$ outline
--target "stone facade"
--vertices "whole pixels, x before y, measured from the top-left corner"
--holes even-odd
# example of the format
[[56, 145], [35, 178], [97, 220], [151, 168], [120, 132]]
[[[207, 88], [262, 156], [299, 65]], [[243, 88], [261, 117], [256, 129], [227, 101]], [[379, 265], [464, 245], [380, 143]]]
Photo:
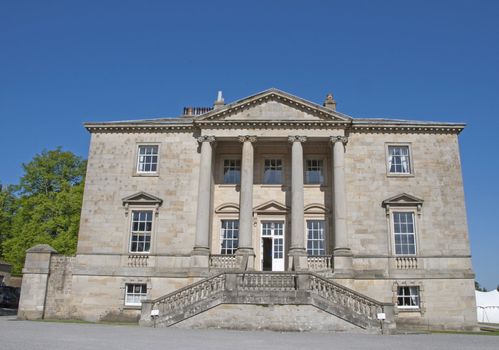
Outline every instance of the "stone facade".
[[[274, 288], [272, 293], [277, 299], [265, 299], [267, 304], [249, 304], [237, 299], [218, 296], [216, 308], [177, 322], [175, 326], [196, 327], [262, 328], [285, 330], [351, 330], [360, 327], [337, 314], [334, 304], [344, 301], [356, 306], [374, 299], [383, 314], [395, 304], [393, 315], [397, 328], [426, 328], [474, 329], [476, 324], [474, 289], [458, 143], [458, 135], [465, 125], [380, 119], [355, 119], [336, 111], [332, 95], [320, 106], [274, 88], [227, 105], [218, 99], [214, 109], [200, 109], [203, 114], [161, 119], [87, 124], [91, 139], [77, 253], [75, 257], [60, 257], [48, 247], [39, 247], [27, 252], [19, 318], [75, 318], [89, 320], [129, 320], [149, 324], [154, 303], [147, 310], [127, 302], [132, 285], [137, 285], [141, 299], [158, 300], [172, 292], [193, 293], [195, 283], [225, 271], [243, 272], [274, 271], [279, 276], [312, 271], [333, 283], [350, 288], [344, 290], [323, 282], [330, 292], [311, 303], [306, 297], [292, 303], [275, 295], [287, 291]], [[132, 234], [137, 212], [147, 213], [148, 233]], [[146, 147], [157, 155], [156, 168], [141, 168]], [[228, 249], [227, 231], [238, 235], [233, 249]], [[409, 251], [399, 251], [401, 232], [414, 241], [402, 243]], [[259, 284], [248, 293], [267, 293], [266, 284]], [[402, 232], [395, 220], [402, 212], [406, 230]], [[133, 245], [138, 236], [148, 238], [149, 245]], [[397, 172], [391, 168], [397, 159], [404, 163]], [[307, 284], [303, 289], [315, 295], [313, 284]], [[314, 232], [320, 232], [319, 243], [312, 243]], [[394, 157], [394, 149], [409, 153]], [[239, 325], [233, 318], [244, 313]], [[351, 295], [342, 300], [336, 293]], [[321, 249], [312, 249], [313, 244], [319, 244]]]

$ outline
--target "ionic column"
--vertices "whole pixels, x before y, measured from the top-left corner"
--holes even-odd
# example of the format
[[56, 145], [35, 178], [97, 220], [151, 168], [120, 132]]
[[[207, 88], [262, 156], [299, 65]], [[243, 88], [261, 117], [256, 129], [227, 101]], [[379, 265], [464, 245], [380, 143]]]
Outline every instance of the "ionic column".
[[208, 267], [209, 257], [209, 234], [210, 218], [211, 196], [212, 162], [212, 154], [213, 152], [212, 145], [215, 141], [214, 136], [202, 136], [197, 139], [200, 144], [201, 142], [201, 154], [199, 178], [198, 193], [198, 200], [196, 222], [195, 246], [191, 254], [191, 267]]
[[347, 217], [346, 202], [345, 178], [344, 169], [344, 160], [345, 146], [348, 142], [348, 138], [344, 136], [334, 136], [330, 139], [333, 145], [333, 176], [334, 220], [335, 236], [333, 254], [333, 259], [334, 271], [336, 275], [350, 275], [352, 271], [352, 255], [348, 243]]
[[253, 179], [254, 153], [253, 144], [256, 140], [256, 136], [239, 136], [239, 141], [243, 143], [242, 152], [240, 196], [239, 219], [239, 247], [237, 251], [238, 259], [240, 268], [244, 270], [250, 269], [254, 269], [254, 254], [252, 233], [253, 229]]
[[291, 136], [287, 139], [292, 143], [292, 160], [291, 164], [292, 168], [291, 177], [292, 177], [291, 200], [291, 244], [289, 252], [289, 269], [298, 270], [305, 270], [308, 268], [307, 259], [307, 253], [305, 247], [304, 224], [304, 192], [303, 169], [303, 153], [302, 142], [306, 142], [306, 137], [302, 136]]

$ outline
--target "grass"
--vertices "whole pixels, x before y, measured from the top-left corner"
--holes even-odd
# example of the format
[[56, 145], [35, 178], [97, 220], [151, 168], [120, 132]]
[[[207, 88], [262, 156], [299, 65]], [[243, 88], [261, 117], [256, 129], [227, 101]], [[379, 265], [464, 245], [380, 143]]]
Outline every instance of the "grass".
[[40, 320], [34, 320], [40, 322], [61, 323], [66, 323], [87, 324], [95, 324], [114, 325], [138, 326], [138, 322], [123, 322], [105, 321], [93, 322], [81, 320], [73, 319], [44, 319]]
[[494, 330], [488, 331], [488, 330], [476, 332], [470, 331], [461, 331], [443, 330], [439, 330], [437, 331], [431, 331], [431, 333], [444, 334], [457, 334], [472, 335], [476, 335], [495, 336], [499, 336], [499, 330]]

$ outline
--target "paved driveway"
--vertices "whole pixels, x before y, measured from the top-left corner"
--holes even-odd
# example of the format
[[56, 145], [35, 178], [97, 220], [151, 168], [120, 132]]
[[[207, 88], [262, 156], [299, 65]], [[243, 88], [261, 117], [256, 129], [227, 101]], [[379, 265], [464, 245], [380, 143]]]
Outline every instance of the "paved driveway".
[[68, 323], [18, 321], [14, 317], [2, 316], [0, 320], [0, 350], [44, 349], [59, 350], [85, 349], [94, 350], [98, 349], [117, 350], [131, 349], [136, 350], [162, 349], [231, 350], [259, 349], [285, 350], [340, 349], [399, 350], [450, 349], [455, 350], [464, 349], [499, 350], [499, 336], [452, 335], [444, 334], [382, 336], [376, 335], [308, 333], [290, 333], [208, 330], [189, 330], [169, 328], [165, 329], [143, 328], [132, 326]]

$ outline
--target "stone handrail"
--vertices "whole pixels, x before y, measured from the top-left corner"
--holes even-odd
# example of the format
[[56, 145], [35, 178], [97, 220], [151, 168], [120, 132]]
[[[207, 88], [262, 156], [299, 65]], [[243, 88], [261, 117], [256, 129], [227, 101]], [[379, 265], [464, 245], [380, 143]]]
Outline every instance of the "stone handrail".
[[210, 269], [237, 269], [238, 265], [237, 264], [237, 259], [236, 255], [226, 255], [220, 254], [214, 255], [214, 254], [210, 256], [210, 260], [209, 263]]
[[309, 270], [314, 271], [323, 271], [330, 270], [332, 269], [331, 262], [331, 256], [309, 256], [307, 257], [308, 265]]
[[159, 314], [161, 316], [155, 326], [163, 323], [168, 326], [169, 321], [180, 314], [184, 313], [185, 308], [198, 302], [206, 300], [215, 297], [215, 298], [225, 290], [225, 273], [220, 273], [209, 278], [199, 281], [156, 299], [155, 300], [143, 301], [142, 314], [141, 320], [148, 319], [151, 315], [151, 311], [156, 310]]
[[337, 283], [323, 278], [315, 274], [311, 274], [310, 279], [310, 292], [319, 296], [327, 300], [333, 304], [345, 305], [351, 313], [352, 312], [361, 317], [370, 320], [377, 320], [377, 313], [384, 313], [386, 305]]

